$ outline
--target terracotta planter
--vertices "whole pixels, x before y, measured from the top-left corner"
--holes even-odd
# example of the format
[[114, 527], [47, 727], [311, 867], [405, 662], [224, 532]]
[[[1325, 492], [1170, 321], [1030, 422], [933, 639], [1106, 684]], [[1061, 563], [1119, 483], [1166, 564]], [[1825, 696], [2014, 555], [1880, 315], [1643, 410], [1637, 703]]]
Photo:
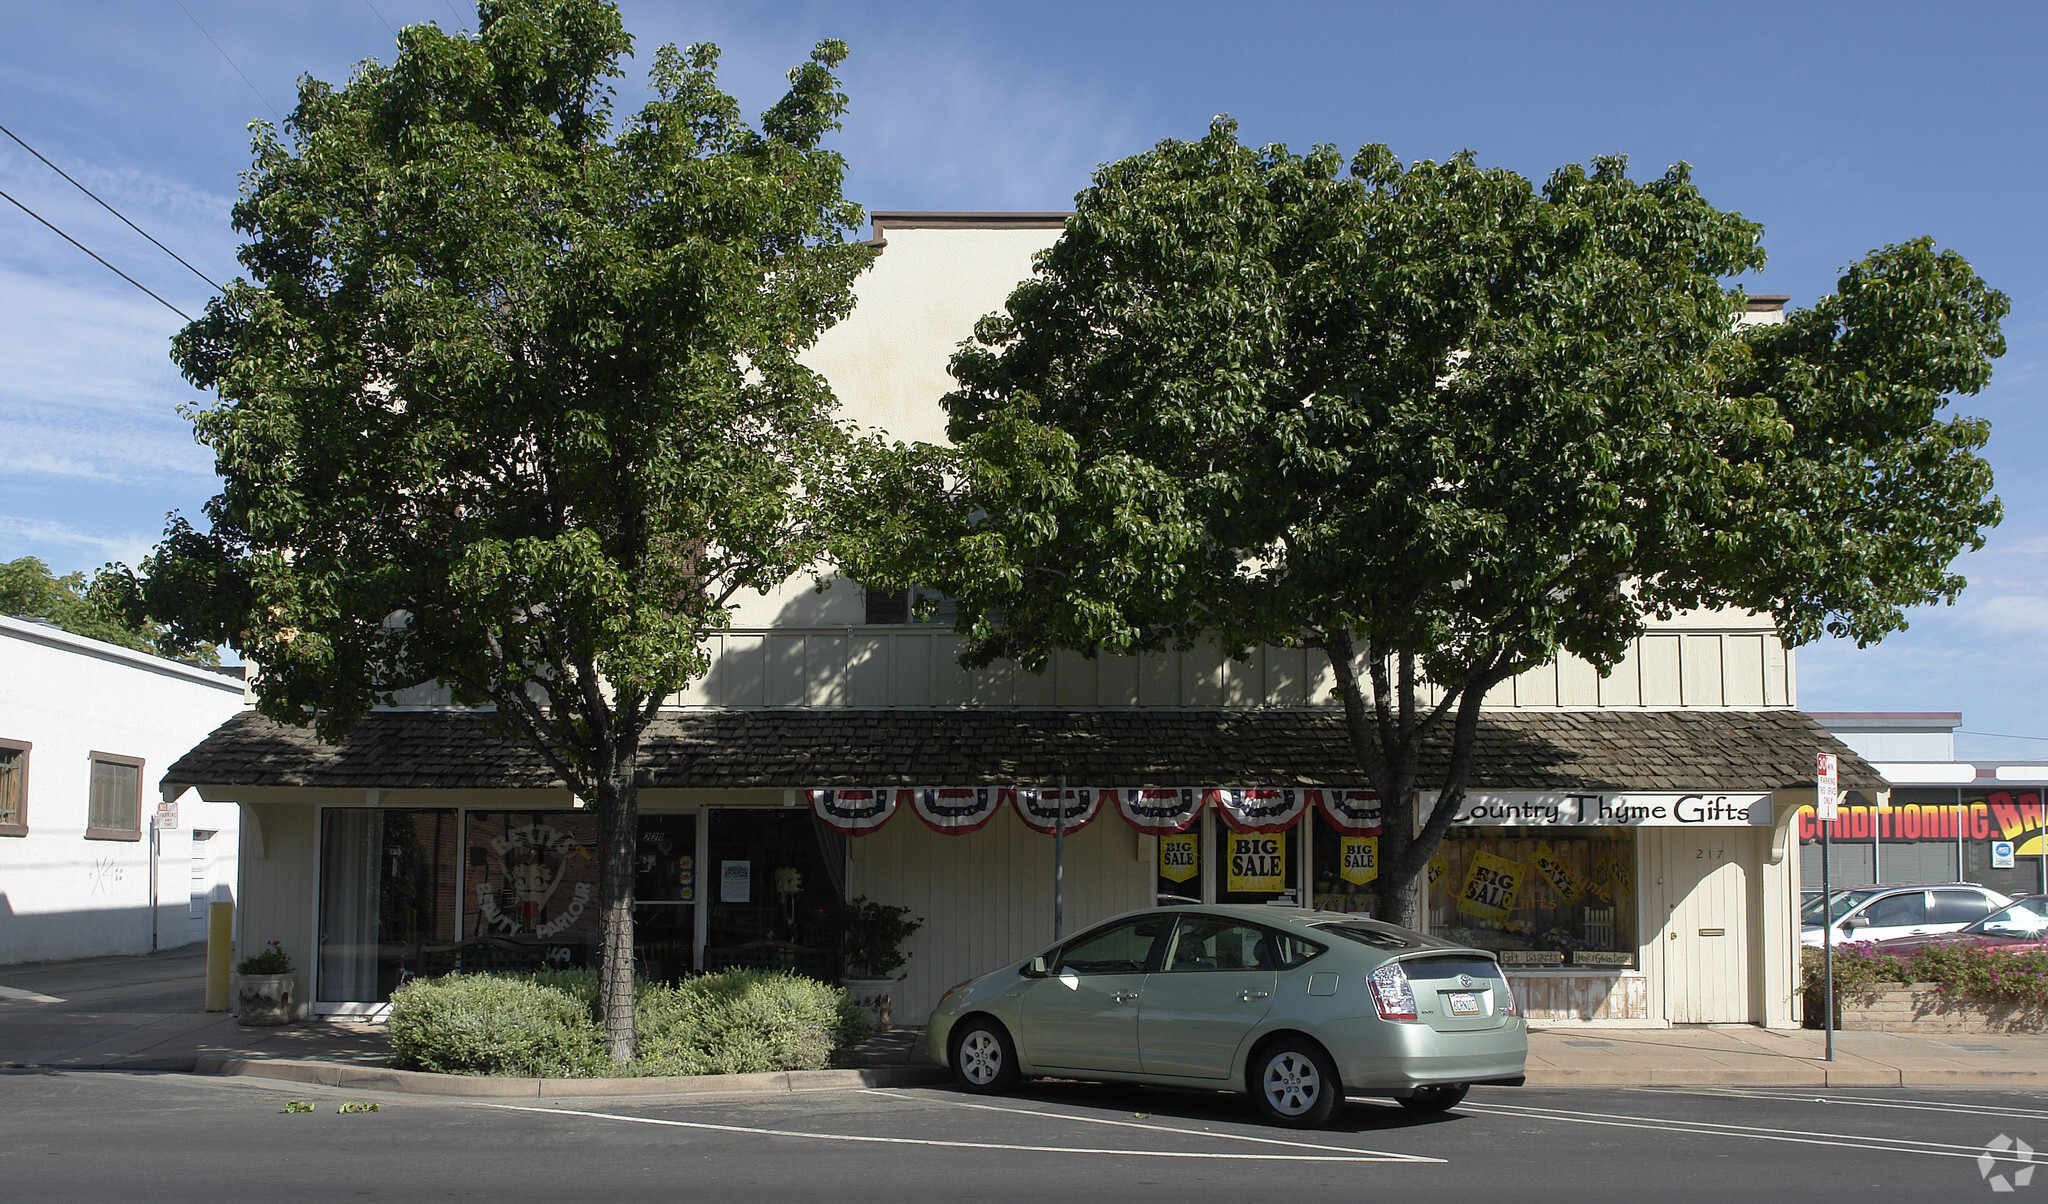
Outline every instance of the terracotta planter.
[[295, 973], [267, 975], [240, 975], [236, 991], [236, 1010], [238, 1023], [251, 1026], [287, 1024], [296, 1019]]
[[840, 980], [841, 987], [847, 990], [855, 1003], [866, 1010], [878, 1031], [889, 1031], [892, 1027], [892, 991], [897, 980], [888, 978], [862, 978], [847, 976]]

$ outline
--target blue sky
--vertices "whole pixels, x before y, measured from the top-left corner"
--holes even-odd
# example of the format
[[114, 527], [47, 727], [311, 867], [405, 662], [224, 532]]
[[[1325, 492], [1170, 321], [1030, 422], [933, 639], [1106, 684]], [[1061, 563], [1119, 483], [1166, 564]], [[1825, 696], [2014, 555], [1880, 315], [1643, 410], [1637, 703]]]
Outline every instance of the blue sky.
[[[784, 74], [822, 36], [846, 39], [852, 112], [839, 143], [851, 166], [848, 194], [871, 209], [1064, 209], [1094, 166], [1168, 137], [1197, 137], [1213, 114], [1232, 113], [1251, 142], [1387, 142], [1402, 158], [1442, 157], [1461, 149], [1535, 177], [1599, 153], [1627, 153], [1641, 175], [1683, 159], [1710, 200], [1764, 222], [1770, 265], [1744, 285], [1807, 305], [1868, 249], [1928, 233], [1964, 255], [2014, 302], [1995, 384], [1960, 408], [1993, 420], [1992, 458], [2008, 516], [1985, 550], [1962, 563], [1972, 583], [1958, 607], [1915, 614], [1912, 629], [1868, 651], [1831, 643], [1799, 650], [1800, 703], [1809, 710], [1959, 710], [1967, 732], [2048, 737], [2048, 693], [2034, 679], [2048, 661], [2048, 428], [2033, 407], [2048, 367], [2048, 225], [2042, 217], [2048, 143], [2048, 7], [2035, 4], [1087, 4], [624, 3], [640, 52], [621, 99], [633, 104], [655, 47], [712, 40], [725, 48], [723, 83], [754, 111], [779, 96]], [[340, 82], [360, 59], [392, 55], [392, 28], [421, 20], [471, 28], [474, 10], [456, 0], [133, 0], [53, 4], [0, 1], [0, 121], [216, 280], [237, 271], [227, 213], [247, 158], [246, 122], [289, 109], [300, 73]], [[0, 201], [0, 421], [10, 453], [0, 460], [0, 559], [36, 554], [63, 572], [142, 555], [172, 509], [196, 513], [215, 487], [178, 406], [202, 402], [166, 358], [179, 318]], [[0, 138], [0, 186], [190, 314], [206, 302], [208, 288], [14, 145]], [[2048, 741], [1966, 735], [1962, 755], [2048, 759]]]

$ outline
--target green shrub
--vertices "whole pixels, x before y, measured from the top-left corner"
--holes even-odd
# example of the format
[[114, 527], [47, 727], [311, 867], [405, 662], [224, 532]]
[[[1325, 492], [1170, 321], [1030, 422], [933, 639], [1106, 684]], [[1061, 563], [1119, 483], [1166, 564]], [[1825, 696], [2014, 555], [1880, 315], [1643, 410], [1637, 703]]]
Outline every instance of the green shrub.
[[869, 1032], [865, 1016], [840, 988], [790, 973], [737, 969], [685, 980], [676, 986], [644, 986], [639, 995], [640, 1055], [634, 1073], [654, 1075], [724, 1074], [824, 1068], [834, 1048], [863, 1040]]
[[688, 1075], [816, 1069], [826, 1066], [834, 1049], [866, 1039], [871, 1030], [867, 1016], [842, 989], [787, 972], [735, 970], [688, 979], [676, 986], [636, 982], [636, 1009], [641, 1056], [627, 1068], [615, 1069], [605, 1055], [603, 1038], [593, 1016], [598, 976], [591, 970], [514, 975], [472, 974], [413, 980], [393, 994], [387, 1026], [397, 1067], [450, 1073], [545, 1077], [608, 1075]]
[[434, 979], [414, 979], [393, 992], [387, 1027], [397, 1067], [460, 1074], [567, 1077], [604, 1073], [607, 1064], [588, 995], [580, 997], [573, 984], [557, 982], [568, 975], [520, 976], [458, 974]]

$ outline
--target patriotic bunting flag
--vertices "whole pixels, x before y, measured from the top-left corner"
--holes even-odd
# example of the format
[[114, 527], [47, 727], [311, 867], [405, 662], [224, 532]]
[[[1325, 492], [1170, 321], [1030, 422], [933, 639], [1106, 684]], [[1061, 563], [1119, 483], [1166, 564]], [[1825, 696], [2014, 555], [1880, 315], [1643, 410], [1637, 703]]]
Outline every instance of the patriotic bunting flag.
[[964, 835], [978, 830], [992, 820], [1001, 805], [1001, 792], [995, 787], [958, 788], [924, 787], [911, 791], [913, 808], [920, 819], [933, 830], [948, 835]]
[[1368, 789], [1326, 789], [1320, 791], [1322, 813], [1326, 821], [1340, 833], [1353, 836], [1378, 836], [1381, 830], [1381, 816], [1379, 799], [1375, 791]]
[[1276, 833], [1292, 827], [1300, 820], [1317, 790], [1286, 789], [1222, 789], [1207, 791], [1228, 827], [1237, 833]]
[[1069, 835], [1085, 827], [1099, 815], [1104, 797], [1115, 792], [1086, 787], [1066, 789], [1063, 797], [1057, 788], [1022, 788], [1002, 792], [1011, 798], [1015, 811], [1027, 827], [1046, 835], [1054, 835], [1060, 826], [1060, 814], [1064, 811], [1064, 830]]
[[893, 788], [857, 788], [853, 789], [814, 789], [807, 792], [814, 815], [829, 828], [844, 835], [859, 836], [874, 832], [893, 815], [898, 803], [898, 793], [909, 795], [910, 791]]
[[1104, 791], [1114, 795], [1118, 810], [1124, 820], [1141, 833], [1159, 835], [1182, 831], [1191, 826], [1199, 814], [1203, 800], [1202, 791], [1192, 788], [1124, 788]]

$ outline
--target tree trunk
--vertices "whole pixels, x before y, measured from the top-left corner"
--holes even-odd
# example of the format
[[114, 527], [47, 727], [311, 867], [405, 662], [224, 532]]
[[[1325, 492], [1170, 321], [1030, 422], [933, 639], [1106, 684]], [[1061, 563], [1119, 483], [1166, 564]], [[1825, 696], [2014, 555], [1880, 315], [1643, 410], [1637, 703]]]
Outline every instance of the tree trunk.
[[[1417, 930], [1424, 918], [1427, 867], [1464, 797], [1485, 693], [1508, 674], [1498, 661], [1473, 668], [1458, 691], [1433, 708], [1417, 706], [1418, 679], [1413, 656], [1401, 655], [1397, 682], [1389, 679], [1384, 660], [1374, 663], [1367, 649], [1375, 697], [1367, 699], [1353, 660], [1354, 646], [1347, 631], [1330, 629], [1317, 640], [1331, 664], [1354, 755], [1380, 797], [1382, 821], [1376, 919]], [[1417, 816], [1421, 749], [1444, 716], [1443, 707], [1456, 703], [1446, 779], [1438, 784], [1438, 799], [1428, 814]]]
[[597, 1016], [611, 1061], [616, 1065], [629, 1064], [637, 1054], [634, 983], [635, 960], [633, 923], [637, 826], [637, 785], [630, 764], [623, 774], [616, 775], [597, 799], [600, 943], [598, 954]]
[[[1421, 858], [1422, 865], [1404, 872], [1383, 867], [1379, 895], [1382, 913], [1378, 918], [1401, 927], [1420, 930], [1423, 917], [1423, 889], [1426, 879], [1423, 871], [1427, 863], [1427, 855]], [[1404, 864], [1412, 853], [1414, 841], [1406, 841], [1409, 847], [1402, 849], [1398, 863], [1392, 858], [1385, 859], [1385, 865]]]

